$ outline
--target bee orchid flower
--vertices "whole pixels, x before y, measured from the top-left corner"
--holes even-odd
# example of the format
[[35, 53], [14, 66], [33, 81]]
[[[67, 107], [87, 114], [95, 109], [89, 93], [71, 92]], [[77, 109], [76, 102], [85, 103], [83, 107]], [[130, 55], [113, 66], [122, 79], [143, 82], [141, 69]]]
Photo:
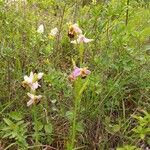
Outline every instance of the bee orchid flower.
[[41, 101], [39, 100], [43, 97], [41, 95], [37, 95], [39, 96], [29, 93], [26, 94], [30, 97], [30, 100], [27, 102], [27, 106], [29, 106], [33, 104], [37, 104]]
[[78, 35], [82, 34], [82, 31], [79, 27], [77, 23], [74, 24], [69, 27], [68, 36], [71, 38], [73, 38]]
[[89, 39], [85, 37], [86, 36], [82, 34], [80, 35], [79, 35], [77, 39], [73, 41], [70, 42], [74, 44], [87, 43], [91, 42], [95, 39]]
[[76, 78], [80, 76], [80, 77], [84, 78], [91, 73], [90, 69], [89, 71], [87, 67], [82, 68], [74, 67], [74, 69], [70, 76], [69, 77], [70, 80], [72, 81], [76, 80]]
[[39, 74], [34, 73], [34, 75], [32, 71], [30, 74], [30, 76], [25, 75], [24, 77], [24, 81], [22, 82], [22, 86], [25, 87], [29, 86], [31, 89], [31, 90], [35, 90], [39, 87], [41, 86], [39, 85], [38, 80], [39, 80], [43, 77], [43, 73], [37, 73]]

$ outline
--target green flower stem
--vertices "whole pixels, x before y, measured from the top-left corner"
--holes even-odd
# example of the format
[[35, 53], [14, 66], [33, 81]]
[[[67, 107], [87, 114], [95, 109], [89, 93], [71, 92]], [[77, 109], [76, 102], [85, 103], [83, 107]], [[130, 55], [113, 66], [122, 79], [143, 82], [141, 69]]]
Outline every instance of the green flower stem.
[[[39, 137], [38, 134], [39, 136], [38, 129], [38, 123], [37, 116], [38, 118], [37, 113], [37, 107], [34, 103], [32, 112], [34, 121], [35, 133], [35, 141], [36, 145], [39, 144]], [[31, 90], [31, 94], [32, 94], [36, 95], [36, 91], [35, 90]]]
[[33, 109], [34, 121], [35, 125], [34, 123], [35, 127], [35, 141], [36, 145], [39, 144], [38, 139], [39, 141], [38, 131], [38, 127], [37, 120], [38, 122], [37, 117], [37, 108], [35, 104], [34, 103]]
[[78, 112], [80, 109], [80, 103], [82, 98], [82, 94], [85, 89], [86, 89], [88, 83], [88, 79], [83, 85], [82, 79], [79, 78], [75, 81], [74, 86], [74, 101], [75, 99], [74, 104], [73, 116], [72, 123], [72, 127], [70, 133], [70, 139], [71, 139], [69, 144], [67, 146], [67, 150], [73, 150], [75, 146], [76, 132], [77, 118]]
[[84, 47], [83, 43], [80, 43], [79, 46], [79, 54], [80, 64], [80, 68], [83, 62], [83, 57], [84, 51]]
[[73, 114], [72, 128], [71, 141], [71, 142], [68, 150], [73, 150], [75, 144], [76, 130], [76, 120], [77, 116], [78, 104], [78, 100], [75, 100], [75, 104]]
[[77, 112], [79, 108], [80, 104], [79, 101], [80, 103], [80, 98], [82, 97], [79, 97], [79, 90], [80, 84], [79, 80], [76, 80], [74, 84], [74, 92], [73, 90], [74, 96], [74, 108], [73, 112], [72, 125], [70, 132], [70, 139], [68, 144], [67, 145], [67, 150], [73, 150], [74, 149], [76, 134], [76, 124], [77, 116]]

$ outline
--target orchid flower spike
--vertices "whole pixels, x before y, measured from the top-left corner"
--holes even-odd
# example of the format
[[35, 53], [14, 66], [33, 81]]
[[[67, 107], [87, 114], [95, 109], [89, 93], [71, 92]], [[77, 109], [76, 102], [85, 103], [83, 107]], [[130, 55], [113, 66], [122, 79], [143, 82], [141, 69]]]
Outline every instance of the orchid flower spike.
[[42, 24], [38, 27], [37, 32], [39, 33], [43, 33], [44, 31], [44, 25]]
[[69, 77], [70, 80], [72, 81], [76, 80], [76, 78], [80, 76], [80, 77], [85, 78], [87, 78], [85, 77], [91, 73], [90, 69], [89, 71], [87, 67], [82, 68], [74, 67], [74, 69], [70, 76]]
[[70, 42], [74, 44], [87, 43], [91, 42], [95, 39], [89, 39], [85, 37], [86, 36], [82, 34], [78, 36], [77, 40], [72, 41]]
[[39, 96], [29, 93], [26, 94], [30, 97], [30, 99], [27, 103], [27, 106], [29, 106], [33, 104], [39, 104], [40, 100], [42, 97], [41, 95], [37, 95]]

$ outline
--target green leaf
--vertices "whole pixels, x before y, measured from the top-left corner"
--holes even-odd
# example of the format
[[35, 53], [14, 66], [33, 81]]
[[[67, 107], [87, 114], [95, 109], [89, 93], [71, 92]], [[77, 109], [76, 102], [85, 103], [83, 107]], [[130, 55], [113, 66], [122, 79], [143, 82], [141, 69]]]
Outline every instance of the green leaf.
[[82, 122], [78, 122], [76, 126], [76, 130], [79, 132], [83, 133], [84, 131], [83, 123]]
[[141, 132], [140, 137], [142, 140], [145, 138], [145, 134], [142, 134]]
[[120, 130], [120, 126], [121, 125], [117, 124], [112, 127], [112, 128], [114, 132], [118, 132]]
[[18, 126], [24, 124], [24, 121], [22, 120], [20, 121], [18, 121], [17, 124]]
[[71, 111], [67, 111], [66, 114], [67, 119], [71, 121], [72, 119], [73, 121], [73, 112]]
[[39, 120], [35, 126], [35, 122], [34, 125], [34, 129], [35, 131], [36, 127], [37, 124], [37, 126], [38, 131], [40, 131], [44, 128], [43, 127], [42, 121], [41, 123]]
[[22, 118], [23, 120], [23, 116], [19, 113], [21, 112], [16, 112], [14, 111], [10, 113], [9, 116], [13, 119], [17, 121], [21, 120]]
[[4, 127], [0, 130], [5, 131], [12, 129], [8, 126], [6, 127]]
[[41, 51], [45, 54], [50, 54], [51, 53], [53, 49], [51, 45], [48, 45]]
[[150, 33], [150, 27], [145, 28], [147, 27], [145, 27], [141, 33], [141, 35], [143, 39], [143, 40], [147, 37], [149, 37]]
[[14, 126], [15, 124], [9, 119], [5, 118], [3, 119], [5, 123], [9, 126]]
[[88, 80], [86, 80], [86, 81], [83, 85], [79, 92], [79, 96], [81, 96], [83, 92], [86, 88], [88, 84]]
[[53, 129], [52, 126], [52, 124], [46, 124], [44, 128], [46, 133], [51, 134]]
[[12, 134], [8, 132], [9, 133], [7, 133], [2, 137], [4, 138], [8, 137]]

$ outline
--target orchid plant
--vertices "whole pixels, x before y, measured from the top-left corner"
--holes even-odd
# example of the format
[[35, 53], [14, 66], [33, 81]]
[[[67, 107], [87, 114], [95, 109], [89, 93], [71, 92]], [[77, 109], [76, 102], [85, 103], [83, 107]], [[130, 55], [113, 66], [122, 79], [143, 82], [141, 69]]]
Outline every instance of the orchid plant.
[[78, 24], [74, 24], [69, 27], [68, 35], [71, 39], [74, 38], [76, 39], [74, 40], [72, 40], [71, 43], [79, 45], [79, 53], [80, 63], [80, 67], [78, 67], [76, 66], [74, 60], [73, 63], [74, 69], [72, 73], [68, 77], [70, 81], [74, 81], [74, 85], [73, 89], [74, 99], [73, 118], [71, 121], [72, 124], [70, 132], [70, 139], [67, 144], [67, 150], [73, 150], [75, 146], [76, 133], [77, 123], [77, 112], [79, 113], [83, 91], [86, 89], [88, 82], [88, 80], [85, 81], [87, 82], [82, 82], [82, 78], [87, 78], [85, 77], [91, 73], [91, 72], [87, 67], [81, 68], [83, 61], [84, 48], [83, 45], [84, 43], [88, 43], [93, 41], [93, 39], [89, 39], [85, 37], [86, 36], [82, 34], [82, 30], [79, 28]]
[[35, 139], [37, 145], [38, 143], [38, 132], [37, 117], [37, 110], [35, 104], [38, 104], [39, 103], [41, 98], [42, 98], [42, 95], [36, 95], [36, 90], [39, 86], [40, 87], [42, 86], [37, 82], [43, 77], [44, 73], [41, 72], [37, 74], [38, 73], [35, 73], [31, 72], [29, 76], [25, 75], [24, 78], [24, 82], [23, 80], [22, 85], [24, 88], [28, 88], [29, 86], [30, 90], [30, 94], [28, 91], [27, 95], [31, 98], [30, 99], [27, 103], [27, 105], [28, 107], [32, 105], [34, 105], [33, 109], [33, 113], [35, 125]]

